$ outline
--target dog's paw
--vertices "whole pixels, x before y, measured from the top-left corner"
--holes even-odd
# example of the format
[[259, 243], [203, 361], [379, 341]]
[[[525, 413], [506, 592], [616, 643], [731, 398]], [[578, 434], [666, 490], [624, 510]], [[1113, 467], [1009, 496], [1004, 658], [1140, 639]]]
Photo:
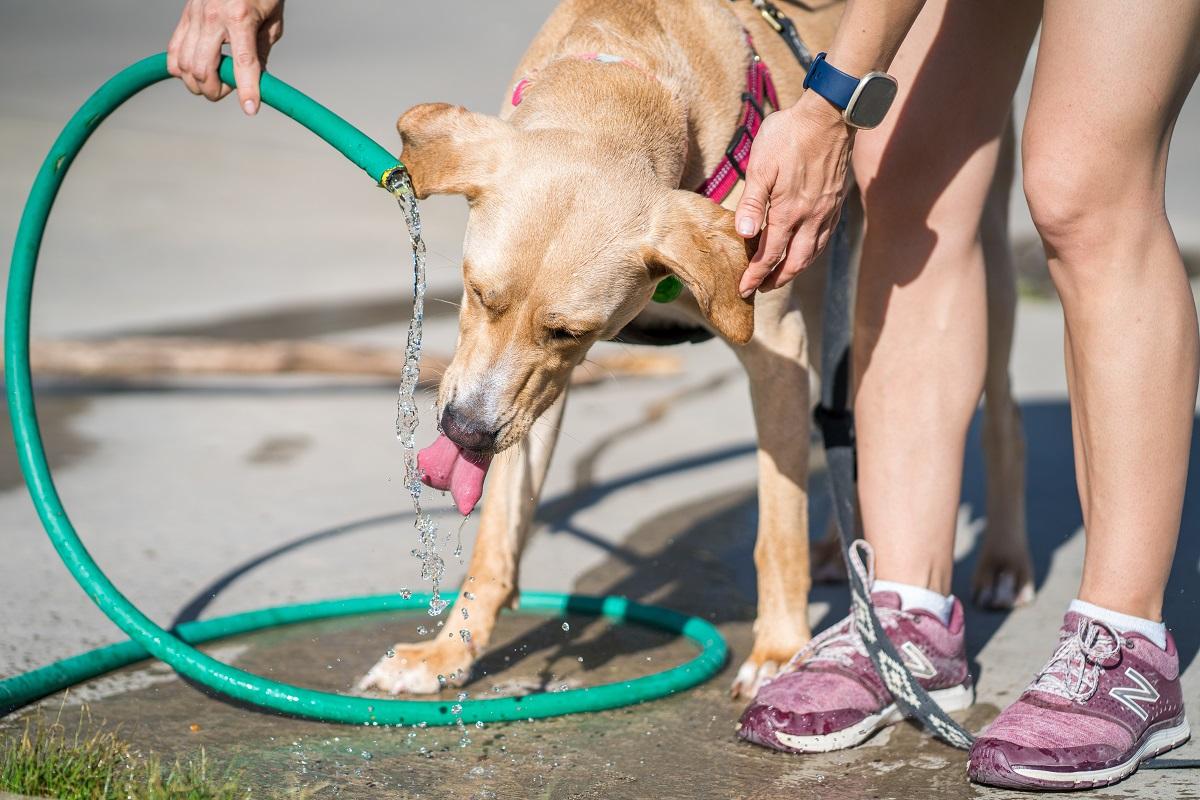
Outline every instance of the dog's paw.
[[780, 631], [784, 630], [791, 631], [791, 636], [764, 636], [757, 641], [749, 656], [739, 669], [731, 688], [731, 697], [735, 699], [752, 699], [763, 685], [786, 669], [793, 656], [807, 643], [810, 637], [807, 626], [780, 626], [771, 630]]
[[473, 654], [458, 640], [444, 642], [440, 641], [418, 644], [398, 645], [376, 663], [357, 685], [358, 691], [375, 691], [393, 695], [404, 694], [434, 694], [444, 688], [461, 685], [469, 678], [474, 658]]
[[994, 610], [1008, 610], [1029, 604], [1034, 599], [1034, 588], [1032, 567], [1027, 553], [999, 555], [985, 551], [981, 555], [973, 579], [973, 596], [975, 604], [982, 608]]
[[782, 666], [787, 660], [779, 661], [771, 659], [759, 662], [752, 657], [746, 660], [740, 667], [730, 690], [731, 699], [751, 700], [761, 686], [778, 674]]

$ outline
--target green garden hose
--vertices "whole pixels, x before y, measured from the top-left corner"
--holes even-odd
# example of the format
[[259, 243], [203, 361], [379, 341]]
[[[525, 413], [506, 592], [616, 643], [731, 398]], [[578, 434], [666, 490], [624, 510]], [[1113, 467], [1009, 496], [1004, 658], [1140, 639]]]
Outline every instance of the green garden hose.
[[[545, 593], [522, 593], [521, 610], [554, 614], [573, 613], [598, 614], [682, 634], [700, 646], [700, 653], [688, 662], [662, 672], [625, 681], [559, 692], [465, 701], [457, 714], [446, 700], [384, 700], [327, 693], [279, 683], [217, 661], [190, 645], [276, 626], [344, 616], [422, 608], [430, 597], [387, 595], [343, 599], [265, 609], [181, 625], [172, 633], [158, 626], [123, 596], [96, 564], [77, 534], [57, 493], [41, 439], [32, 388], [29, 354], [32, 292], [38, 252], [52, 205], [69, 167], [97, 126], [113, 111], [144, 88], [168, 78], [165, 53], [135, 63], [109, 80], [76, 112], [53, 145], [34, 182], [18, 230], [9, 275], [5, 327], [6, 390], [18, 456], [32, 500], [49, 537], [68, 570], [92, 600], [132, 641], [100, 648], [0, 682], [0, 715], [69, 686], [153, 655], [185, 677], [230, 698], [289, 715], [348, 724], [409, 725], [421, 722], [431, 725], [514, 720], [612, 708], [663, 697], [693, 687], [714, 675], [725, 662], [727, 645], [715, 627], [701, 619], [615, 597], [601, 598]], [[382, 186], [389, 172], [404, 166], [385, 149], [331, 111], [267, 73], [261, 79], [262, 101], [288, 115], [330, 144]], [[235, 86], [231, 59], [225, 57], [219, 69], [223, 82]]]

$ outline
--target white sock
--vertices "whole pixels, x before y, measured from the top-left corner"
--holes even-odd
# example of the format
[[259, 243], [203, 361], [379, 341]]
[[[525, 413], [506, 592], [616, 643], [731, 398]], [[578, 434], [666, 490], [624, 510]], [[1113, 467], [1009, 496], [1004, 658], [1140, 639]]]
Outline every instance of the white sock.
[[1166, 628], [1164, 623], [1137, 617], [1114, 611], [1077, 599], [1071, 602], [1068, 610], [1107, 623], [1120, 632], [1125, 633], [1135, 632], [1145, 637], [1161, 649], [1166, 649]]
[[894, 592], [900, 596], [902, 610], [913, 610], [918, 609], [926, 611], [934, 615], [945, 625], [949, 623], [954, 603], [953, 596], [946, 596], [924, 587], [885, 580], [876, 580], [873, 585], [872, 592]]

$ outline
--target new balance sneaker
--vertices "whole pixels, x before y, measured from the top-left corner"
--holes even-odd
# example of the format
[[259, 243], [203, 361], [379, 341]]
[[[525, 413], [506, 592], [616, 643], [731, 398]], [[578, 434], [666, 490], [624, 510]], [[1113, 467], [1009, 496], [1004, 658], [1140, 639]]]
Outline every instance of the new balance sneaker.
[[1140, 763], [1186, 742], [1190, 736], [1183, 705], [1178, 654], [1169, 633], [1165, 651], [1137, 633], [1119, 633], [1104, 623], [1073, 612], [1067, 613], [1056, 652], [1024, 693], [992, 722], [970, 751], [968, 770], [970, 779], [981, 784], [1018, 789], [1061, 790], [1099, 787], [1120, 781], [1136, 771]]
[[[823, 752], [856, 746], [881, 729], [904, 719], [872, 664], [850, 617], [814, 638], [793, 660], [789, 670], [762, 686], [738, 724], [738, 735], [749, 742], [789, 752]], [[927, 611], [900, 611], [900, 598], [893, 592], [878, 592], [871, 595], [879, 620], [914, 676], [944, 710], [951, 711], [969, 707], [975, 698], [964, 652], [962, 605], [956, 599], [948, 626]]]

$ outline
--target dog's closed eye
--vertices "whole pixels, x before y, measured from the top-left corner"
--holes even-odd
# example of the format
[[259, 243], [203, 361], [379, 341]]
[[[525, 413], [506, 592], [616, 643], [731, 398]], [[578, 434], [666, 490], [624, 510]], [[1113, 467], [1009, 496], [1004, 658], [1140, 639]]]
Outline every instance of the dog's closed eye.
[[568, 328], [562, 327], [550, 327], [546, 329], [546, 338], [550, 341], [555, 342], [572, 343], [578, 341], [582, 335]]
[[489, 289], [483, 289], [472, 283], [467, 285], [467, 287], [472, 296], [489, 314], [498, 315], [507, 310], [508, 305], [501, 297], [497, 291]]

